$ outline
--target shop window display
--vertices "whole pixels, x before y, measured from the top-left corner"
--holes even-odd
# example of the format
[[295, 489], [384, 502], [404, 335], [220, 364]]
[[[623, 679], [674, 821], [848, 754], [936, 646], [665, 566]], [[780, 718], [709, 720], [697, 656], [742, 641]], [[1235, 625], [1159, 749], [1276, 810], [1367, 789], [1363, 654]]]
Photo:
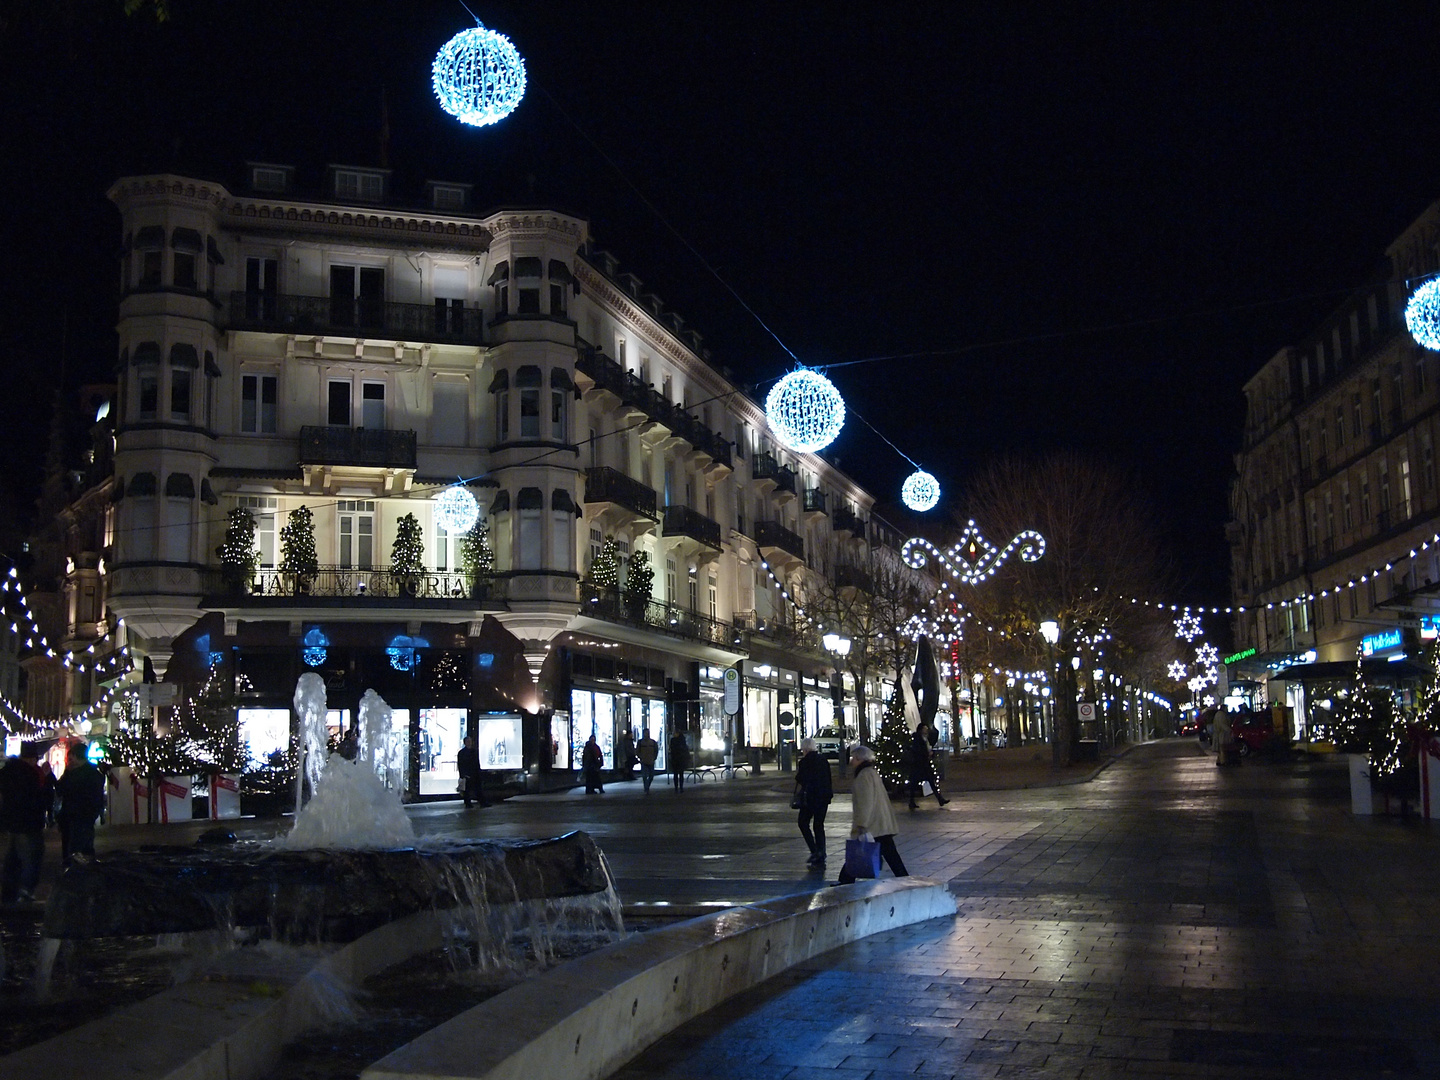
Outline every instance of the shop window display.
[[274, 752], [288, 750], [291, 740], [291, 714], [289, 709], [242, 708], [238, 710], [239, 736], [247, 747], [252, 761], [256, 763], [265, 763]]
[[419, 795], [455, 794], [460, 786], [456, 757], [462, 744], [467, 722], [467, 710], [463, 708], [432, 708], [419, 710]]
[[521, 745], [521, 720], [517, 714], [481, 715], [477, 725], [477, 746], [481, 768], [487, 770], [512, 770], [522, 768]]

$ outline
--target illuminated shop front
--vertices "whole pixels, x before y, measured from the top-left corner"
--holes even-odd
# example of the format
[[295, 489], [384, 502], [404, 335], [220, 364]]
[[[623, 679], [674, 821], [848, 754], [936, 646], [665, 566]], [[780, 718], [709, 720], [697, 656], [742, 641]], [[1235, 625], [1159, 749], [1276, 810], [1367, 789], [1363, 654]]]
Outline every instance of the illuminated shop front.
[[663, 769], [667, 747], [666, 675], [662, 666], [619, 656], [613, 644], [586, 640], [585, 647], [568, 651], [571, 684], [568, 715], [558, 708], [551, 721], [552, 748], [556, 756], [553, 766], [558, 769], [579, 769], [583, 747], [593, 733], [601, 750], [605, 769], [615, 769], [615, 749], [623, 732], [628, 730], [634, 743], [648, 732], [661, 747], [656, 769]]

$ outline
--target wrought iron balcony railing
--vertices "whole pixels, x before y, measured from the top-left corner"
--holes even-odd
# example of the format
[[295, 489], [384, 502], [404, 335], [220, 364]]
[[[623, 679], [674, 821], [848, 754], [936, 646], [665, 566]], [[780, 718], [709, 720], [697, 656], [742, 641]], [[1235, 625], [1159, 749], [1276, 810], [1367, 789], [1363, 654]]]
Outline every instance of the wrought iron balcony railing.
[[745, 638], [760, 638], [769, 644], [793, 651], [816, 653], [823, 652], [818, 633], [813, 627], [776, 619], [761, 619], [755, 611], [735, 612], [735, 626]]
[[662, 536], [687, 536], [718, 550], [721, 548], [721, 527], [719, 523], [688, 507], [681, 505], [667, 505], [664, 509], [662, 528]]
[[617, 587], [602, 587], [583, 581], [580, 585], [581, 614], [609, 621], [648, 629], [674, 636], [692, 639], [729, 649], [740, 643], [740, 635], [736, 628], [727, 623], [648, 597], [628, 593]]
[[755, 454], [752, 459], [752, 480], [771, 480], [775, 485], [777, 491], [786, 491], [792, 494], [796, 493], [796, 477], [794, 471], [778, 462], [774, 455], [768, 452]]
[[804, 511], [824, 514], [828, 513], [827, 506], [827, 493], [820, 489], [812, 488], [805, 490], [803, 506]]
[[577, 370], [589, 377], [598, 387], [610, 391], [624, 403], [638, 410], [716, 461], [728, 467], [732, 466], [732, 448], [730, 442], [707, 428], [697, 419], [603, 353], [593, 349], [582, 349], [576, 363]]
[[761, 548], [778, 548], [802, 560], [804, 559], [804, 540], [800, 536], [774, 521], [761, 521], [756, 523], [754, 539]]
[[633, 511], [653, 518], [657, 517], [657, 494], [655, 490], [615, 469], [603, 466], [586, 469], [585, 502], [613, 502]]
[[303, 426], [300, 433], [298, 462], [303, 465], [342, 465], [387, 467], [412, 469], [416, 467], [417, 437], [413, 430], [374, 429], [319, 426]]
[[832, 529], [836, 531], [847, 531], [858, 537], [863, 537], [865, 533], [865, 523], [848, 505], [839, 504], [832, 515]]
[[283, 294], [231, 292], [228, 328], [297, 333], [333, 333], [348, 336], [382, 336], [407, 340], [483, 344], [483, 311], [478, 308], [462, 308], [449, 304], [429, 305], [391, 302], [351, 297], [318, 297]]

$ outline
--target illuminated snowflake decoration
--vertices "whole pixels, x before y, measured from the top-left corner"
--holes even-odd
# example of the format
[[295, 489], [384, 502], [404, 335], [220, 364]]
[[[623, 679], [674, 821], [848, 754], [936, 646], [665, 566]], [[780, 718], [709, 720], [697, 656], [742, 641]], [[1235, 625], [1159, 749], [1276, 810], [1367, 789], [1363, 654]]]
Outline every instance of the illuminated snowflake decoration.
[[1035, 530], [1025, 530], [1014, 537], [1004, 549], [998, 549], [983, 536], [975, 522], [971, 520], [957, 543], [943, 552], [925, 539], [916, 538], [909, 539], [901, 549], [902, 558], [911, 568], [920, 569], [933, 557], [955, 578], [968, 584], [976, 585], [988, 578], [1016, 551], [1023, 562], [1035, 562], [1044, 555], [1046, 548], [1045, 538]]
[[766, 397], [766, 413], [769, 424], [784, 445], [797, 452], [814, 452], [829, 446], [839, 434], [845, 421], [846, 410], [842, 396], [830, 380], [818, 372], [802, 368], [781, 378]]
[[1215, 668], [1219, 662], [1219, 656], [1218, 651], [1214, 645], [1207, 643], [1198, 648], [1195, 655], [1197, 665], [1206, 668]]
[[1213, 685], [1218, 683], [1220, 674], [1219, 666], [1206, 668], [1202, 675], [1206, 685]]
[[480, 127], [496, 123], [512, 113], [523, 97], [526, 89], [526, 74], [523, 60], [512, 42], [504, 35], [477, 25], [454, 36], [437, 52], [432, 67], [432, 86], [442, 109], [464, 124]]
[[327, 637], [320, 628], [316, 627], [309, 630], [302, 639], [301, 659], [308, 667], [318, 667], [324, 664], [327, 658], [327, 647], [329, 642]]
[[1178, 681], [1184, 678], [1188, 669], [1186, 664], [1180, 661], [1174, 661], [1168, 666], [1167, 673], [1172, 680]]
[[386, 651], [390, 665], [395, 671], [406, 672], [414, 669], [419, 659], [419, 649], [428, 647], [429, 641], [423, 638], [397, 635], [391, 639]]
[[1186, 684], [1192, 693], [1197, 693], [1209, 684], [1201, 677], [1197, 676], [1190, 679]]
[[1406, 305], [1404, 316], [1407, 328], [1416, 342], [1426, 349], [1440, 350], [1440, 279], [1433, 279], [1426, 282], [1414, 291]]
[[1194, 640], [1201, 632], [1201, 625], [1199, 617], [1187, 610], [1182, 616], [1174, 621], [1176, 632], [1175, 636], [1188, 642]]
[[454, 485], [443, 490], [434, 499], [434, 516], [436, 524], [450, 534], [467, 534], [479, 519], [479, 507], [475, 498], [465, 487]]
[[1206, 708], [1216, 706], [1216, 698], [1212, 695], [1206, 695], [1203, 699], [1203, 703]]
[[926, 512], [937, 506], [940, 498], [940, 487], [935, 477], [922, 470], [917, 470], [904, 480], [901, 491], [901, 501], [909, 509], [916, 512]]

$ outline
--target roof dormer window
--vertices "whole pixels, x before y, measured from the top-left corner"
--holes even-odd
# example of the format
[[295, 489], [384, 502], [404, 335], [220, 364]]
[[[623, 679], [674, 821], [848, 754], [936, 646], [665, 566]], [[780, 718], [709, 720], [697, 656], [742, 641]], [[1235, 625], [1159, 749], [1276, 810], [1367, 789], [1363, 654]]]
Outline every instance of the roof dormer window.
[[432, 182], [428, 184], [431, 205], [433, 209], [449, 211], [461, 211], [468, 205], [470, 185]]
[[384, 199], [387, 175], [384, 170], [364, 170], [349, 168], [332, 167], [333, 193], [337, 199], [349, 201], [368, 202], [379, 202]]
[[248, 162], [250, 185], [253, 191], [273, 194], [282, 194], [290, 191], [293, 167], [288, 166]]

